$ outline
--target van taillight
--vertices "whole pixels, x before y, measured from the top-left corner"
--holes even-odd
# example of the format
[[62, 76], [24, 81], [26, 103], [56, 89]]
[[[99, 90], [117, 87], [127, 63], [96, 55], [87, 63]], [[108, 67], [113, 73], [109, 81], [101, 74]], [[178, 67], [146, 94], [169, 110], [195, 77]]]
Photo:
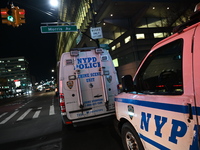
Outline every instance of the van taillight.
[[60, 104], [61, 112], [66, 112], [65, 103], [64, 98], [64, 94], [62, 93], [60, 93]]

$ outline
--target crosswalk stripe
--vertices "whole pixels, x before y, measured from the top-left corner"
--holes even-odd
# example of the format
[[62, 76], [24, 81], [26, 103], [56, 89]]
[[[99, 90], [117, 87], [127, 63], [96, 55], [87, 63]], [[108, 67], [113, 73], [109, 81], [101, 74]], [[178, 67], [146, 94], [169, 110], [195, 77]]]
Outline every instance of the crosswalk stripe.
[[55, 113], [54, 109], [54, 105], [51, 105], [50, 108], [49, 115], [54, 115]]
[[35, 113], [33, 117], [33, 119], [35, 118], [39, 118], [38, 117], [41, 111], [42, 107], [39, 107], [37, 111]]
[[[16, 115], [19, 111], [19, 109], [16, 109], [15, 112], [14, 112], [9, 116], [0, 122], [0, 124], [3, 124], [10, 120], [10, 119]], [[20, 121], [24, 119], [30, 112], [31, 110], [32, 112], [33, 108], [30, 108], [24, 112], [16, 121]], [[41, 112], [42, 108], [43, 107], [38, 107], [33, 116], [32, 119], [38, 118]], [[49, 115], [55, 115], [55, 109], [54, 105], [51, 105], [49, 111]], [[8, 116], [8, 112], [4, 112], [3, 114], [0, 114], [0, 118], [1, 118], [7, 114]]]
[[0, 123], [0, 124], [4, 124], [5, 123], [18, 113], [20, 111], [16, 111], [13, 113], [8, 117], [1, 122]]
[[29, 109], [22, 115], [16, 120], [19, 121], [25, 118], [25, 116], [33, 109], [31, 108]]
[[2, 114], [1, 113], [0, 118], [6, 115], [8, 112], [6, 112]]

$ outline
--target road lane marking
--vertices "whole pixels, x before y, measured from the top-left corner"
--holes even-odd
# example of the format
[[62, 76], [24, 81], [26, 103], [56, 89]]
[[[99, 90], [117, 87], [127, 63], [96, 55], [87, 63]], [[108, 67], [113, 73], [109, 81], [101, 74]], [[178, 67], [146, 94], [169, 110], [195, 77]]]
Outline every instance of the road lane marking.
[[8, 112], [6, 112], [2, 114], [1, 113], [0, 118], [6, 115]]
[[25, 118], [25, 116], [33, 109], [31, 108], [29, 109], [22, 115], [16, 120], [19, 121]]
[[55, 114], [54, 105], [51, 105], [50, 108], [49, 115], [54, 115]]
[[[16, 111], [2, 121], [1, 120], [0, 124], [3, 124], [10, 120], [10, 119], [16, 115], [19, 111], [20, 110], [14, 110]], [[20, 121], [24, 119], [30, 112], [31, 110], [32, 112], [33, 108], [28, 108], [30, 109], [26, 110], [27, 111], [23, 113], [16, 121]], [[41, 113], [42, 109], [42, 107], [38, 107], [33, 116], [32, 119], [38, 118]], [[51, 105], [49, 111], [49, 115], [55, 115], [55, 109], [54, 105]], [[0, 119], [1, 118], [7, 114], [8, 114], [8, 112], [4, 112], [4, 113], [0, 115]]]
[[20, 111], [16, 111], [13, 113], [8, 117], [1, 122], [0, 123], [0, 124], [4, 124], [5, 123], [18, 113]]
[[35, 113], [33, 117], [33, 119], [38, 118], [41, 111], [42, 107], [38, 107], [38, 109]]

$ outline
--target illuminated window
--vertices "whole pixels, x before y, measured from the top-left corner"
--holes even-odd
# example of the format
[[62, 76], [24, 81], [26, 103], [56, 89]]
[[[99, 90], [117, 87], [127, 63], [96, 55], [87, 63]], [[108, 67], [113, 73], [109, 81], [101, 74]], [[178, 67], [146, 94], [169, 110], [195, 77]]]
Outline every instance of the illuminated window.
[[116, 46], [116, 48], [119, 48], [120, 47], [120, 43], [117, 43]]
[[163, 33], [154, 33], [153, 36], [154, 34], [154, 38], [163, 38]]
[[136, 34], [136, 39], [145, 39], [145, 35], [142, 33], [140, 34]]
[[21, 65], [17, 65], [17, 67], [21, 67]]
[[115, 38], [119, 38], [117, 37], [121, 36], [121, 32], [116, 32], [118, 31], [114, 32], [114, 33]]
[[127, 42], [131, 41], [131, 36], [129, 36], [125, 38], [125, 43], [129, 43]]
[[25, 70], [25, 68], [21, 68], [21, 70]]
[[18, 59], [18, 61], [24, 61], [24, 59]]
[[11, 69], [8, 69], [8, 72], [11, 72]]
[[110, 49], [113, 50], [117, 49], [116, 48], [116, 46], [114, 46]]
[[113, 60], [114, 67], [118, 67], [119, 66], [117, 57], [116, 59]]
[[162, 25], [161, 20], [160, 20], [157, 18], [147, 18], [148, 26], [149, 28], [156, 27], [162, 27]]
[[164, 38], [168, 36], [169, 36], [169, 34], [165, 32], [164, 33], [162, 32], [160, 33], [156, 33], [152, 34], [154, 35], [154, 38]]

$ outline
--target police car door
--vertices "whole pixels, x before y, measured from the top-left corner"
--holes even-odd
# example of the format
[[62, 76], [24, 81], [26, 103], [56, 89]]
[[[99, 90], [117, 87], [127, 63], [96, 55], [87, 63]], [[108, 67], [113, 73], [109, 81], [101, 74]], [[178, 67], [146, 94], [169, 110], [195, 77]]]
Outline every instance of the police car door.
[[[200, 45], [200, 41], [199, 43], [200, 37], [200, 26], [198, 25], [194, 36], [193, 57], [193, 69], [194, 73], [193, 71], [194, 83], [193, 81], [194, 85], [194, 90], [195, 88], [194, 93], [195, 97], [194, 98], [196, 106], [196, 109], [194, 109], [194, 106], [192, 109], [194, 113], [192, 113], [196, 115], [197, 116], [193, 119], [196, 119], [198, 121], [196, 125], [195, 126], [195, 135], [198, 136], [199, 131], [198, 127], [200, 124], [200, 94], [200, 70], [199, 72], [200, 64], [200, 58], [199, 60], [200, 53], [200, 49], [199, 51]], [[200, 137], [196, 138], [196, 148], [198, 144], [199, 147], [200, 145]], [[198, 143], [199, 141], [199, 145]], [[196, 113], [195, 111], [196, 110]]]
[[138, 128], [140, 136], [145, 143], [148, 149], [155, 149], [155, 147], [168, 150], [173, 149], [183, 149], [195, 149], [195, 145], [194, 138], [196, 119], [194, 119], [193, 114], [196, 112], [193, 112], [195, 105], [194, 104], [192, 69], [192, 55], [191, 51], [193, 34], [194, 34], [194, 28], [184, 33], [180, 34], [172, 38], [165, 41], [157, 47], [152, 48], [155, 50], [147, 56], [147, 58], [137, 74], [134, 81], [137, 88], [137, 92], [140, 94], [135, 95], [133, 105], [129, 105], [127, 109], [131, 107], [137, 115], [140, 115], [141, 120], [137, 122], [134, 120], [134, 116], [130, 116], [133, 122]]

